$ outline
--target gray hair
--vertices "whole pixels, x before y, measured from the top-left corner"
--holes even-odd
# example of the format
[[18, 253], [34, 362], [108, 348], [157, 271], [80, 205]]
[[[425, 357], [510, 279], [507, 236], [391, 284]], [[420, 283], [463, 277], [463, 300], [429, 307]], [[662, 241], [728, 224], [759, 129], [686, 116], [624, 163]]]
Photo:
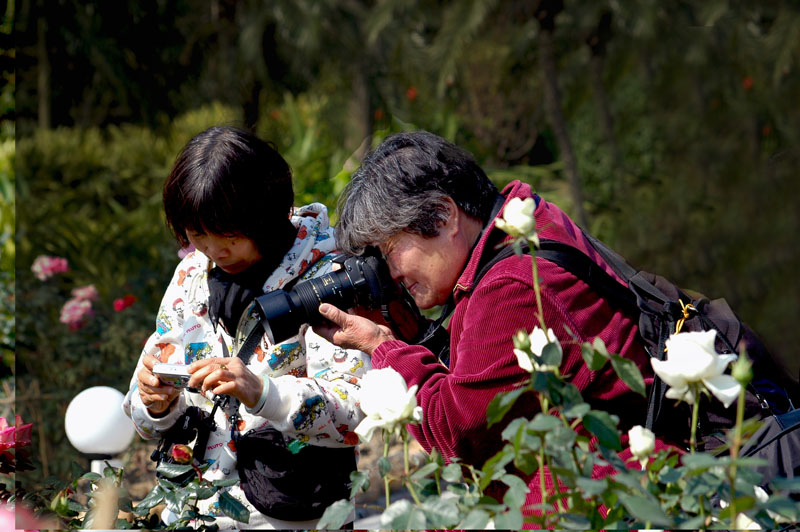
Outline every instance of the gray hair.
[[396, 234], [404, 231], [428, 237], [438, 236], [439, 228], [448, 220], [448, 197], [468, 215], [487, 223], [498, 192], [471, 154], [440, 137], [424, 131], [390, 135], [366, 157], [339, 198], [338, 205], [339, 221], [336, 228], [337, 243], [341, 250], [350, 254], [361, 254], [366, 246], [382, 244]]

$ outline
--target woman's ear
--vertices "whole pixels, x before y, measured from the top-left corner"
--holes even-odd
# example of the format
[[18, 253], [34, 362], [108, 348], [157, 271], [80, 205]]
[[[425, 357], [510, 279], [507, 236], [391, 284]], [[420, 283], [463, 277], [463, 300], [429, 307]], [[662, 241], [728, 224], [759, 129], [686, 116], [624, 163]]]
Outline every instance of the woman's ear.
[[455, 202], [448, 195], [445, 205], [446, 217], [445, 221], [439, 224], [440, 233], [456, 234], [459, 229], [460, 222], [460, 218], [462, 214]]

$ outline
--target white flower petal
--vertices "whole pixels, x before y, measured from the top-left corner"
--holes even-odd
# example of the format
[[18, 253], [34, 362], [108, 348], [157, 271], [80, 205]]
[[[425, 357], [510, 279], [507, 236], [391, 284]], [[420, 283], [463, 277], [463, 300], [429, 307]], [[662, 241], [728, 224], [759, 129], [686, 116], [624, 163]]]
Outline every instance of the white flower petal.
[[369, 417], [365, 417], [354, 430], [354, 431], [359, 437], [362, 442], [366, 443], [370, 441], [373, 434], [376, 429], [382, 428], [383, 422], [379, 419]]
[[741, 386], [731, 375], [720, 375], [702, 380], [708, 389], [717, 399], [721, 401], [726, 408], [730, 406], [738, 397], [741, 390]]
[[694, 395], [689, 387], [685, 386], [686, 387], [672, 387], [667, 390], [665, 394], [665, 397], [687, 402], [689, 404], [694, 404]]
[[650, 358], [651, 365], [654, 371], [665, 383], [671, 387], [683, 388], [687, 386], [687, 381], [683, 374], [681, 365], [672, 360], [659, 360], [655, 358]]
[[533, 365], [530, 357], [526, 351], [519, 349], [514, 349], [513, 351], [517, 358], [518, 365], [525, 371], [530, 373], [533, 372]]

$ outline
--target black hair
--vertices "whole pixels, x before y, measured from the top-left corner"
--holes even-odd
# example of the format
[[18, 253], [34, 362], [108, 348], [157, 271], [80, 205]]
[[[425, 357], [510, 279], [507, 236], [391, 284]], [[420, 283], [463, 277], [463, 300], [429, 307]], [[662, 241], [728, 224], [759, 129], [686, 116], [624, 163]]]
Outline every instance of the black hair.
[[294, 201], [291, 168], [270, 142], [265, 141], [246, 131], [227, 126], [207, 129], [191, 139], [178, 156], [163, 188], [163, 202], [167, 223], [181, 246], [189, 245], [186, 231], [227, 236], [242, 235], [253, 240], [263, 256], [270, 251], [270, 245], [276, 242], [284, 242], [288, 233], [294, 229], [288, 218]]

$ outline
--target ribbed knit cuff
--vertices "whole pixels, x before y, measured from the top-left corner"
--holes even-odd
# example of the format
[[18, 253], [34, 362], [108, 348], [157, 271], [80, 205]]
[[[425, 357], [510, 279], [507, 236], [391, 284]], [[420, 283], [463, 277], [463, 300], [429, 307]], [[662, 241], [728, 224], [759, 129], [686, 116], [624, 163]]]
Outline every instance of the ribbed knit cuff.
[[257, 415], [263, 408], [267, 400], [271, 383], [270, 377], [261, 377], [262, 385], [261, 393], [259, 398], [256, 404], [251, 408], [244, 405], [247, 412], [252, 415]]

